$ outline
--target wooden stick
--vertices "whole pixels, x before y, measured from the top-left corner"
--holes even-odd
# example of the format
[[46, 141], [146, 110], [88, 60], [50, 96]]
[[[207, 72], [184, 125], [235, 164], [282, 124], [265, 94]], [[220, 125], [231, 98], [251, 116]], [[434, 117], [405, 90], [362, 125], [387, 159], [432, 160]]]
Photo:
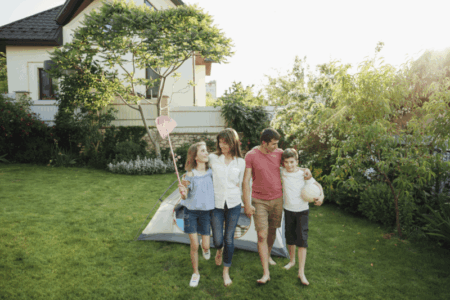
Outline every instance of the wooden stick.
[[169, 145], [171, 150], [171, 154], [172, 154], [174, 164], [177, 176], [179, 182], [181, 185], [181, 182], [177, 168], [177, 167], [174, 154], [170, 138], [170, 134], [168, 134]]

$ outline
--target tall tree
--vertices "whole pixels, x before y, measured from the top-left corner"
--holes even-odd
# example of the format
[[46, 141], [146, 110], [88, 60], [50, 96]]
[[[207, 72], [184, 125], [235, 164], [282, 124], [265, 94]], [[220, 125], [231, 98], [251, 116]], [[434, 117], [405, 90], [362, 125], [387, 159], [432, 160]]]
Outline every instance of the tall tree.
[[[50, 73], [63, 81], [70, 77], [77, 77], [80, 83], [89, 83], [89, 86], [77, 86], [77, 90], [67, 91], [73, 94], [96, 94], [96, 97], [74, 97], [71, 103], [97, 109], [106, 106], [117, 97], [131, 109], [139, 111], [147, 132], [159, 155], [160, 151], [158, 135], [149, 129], [141, 104], [146, 101], [145, 93], [153, 86], [159, 87], [156, 104], [157, 116], [161, 113], [161, 100], [164, 93], [168, 77], [173, 76], [179, 78], [177, 71], [186, 61], [196, 55], [209, 58], [216, 62], [226, 62], [226, 58], [232, 55], [231, 48], [231, 41], [214, 25], [211, 17], [196, 6], [180, 6], [156, 12], [145, 5], [137, 6], [133, 1], [115, 0], [111, 2], [104, 2], [99, 10], [95, 10], [88, 14], [80, 27], [74, 33], [73, 41], [52, 52], [52, 60], [57, 64]], [[136, 78], [136, 69], [150, 69], [155, 78]], [[77, 70], [76, 74], [67, 74], [66, 69]], [[62, 88], [61, 94], [67, 92]]]

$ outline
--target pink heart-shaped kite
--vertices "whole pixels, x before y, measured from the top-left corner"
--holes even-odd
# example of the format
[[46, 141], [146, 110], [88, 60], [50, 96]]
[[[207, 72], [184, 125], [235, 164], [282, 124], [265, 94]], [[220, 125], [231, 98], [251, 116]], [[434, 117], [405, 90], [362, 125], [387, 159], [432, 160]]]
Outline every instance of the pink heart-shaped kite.
[[174, 120], [167, 116], [161, 116], [155, 119], [156, 126], [158, 130], [163, 140], [164, 139], [173, 131], [173, 130], [177, 125], [178, 124]]

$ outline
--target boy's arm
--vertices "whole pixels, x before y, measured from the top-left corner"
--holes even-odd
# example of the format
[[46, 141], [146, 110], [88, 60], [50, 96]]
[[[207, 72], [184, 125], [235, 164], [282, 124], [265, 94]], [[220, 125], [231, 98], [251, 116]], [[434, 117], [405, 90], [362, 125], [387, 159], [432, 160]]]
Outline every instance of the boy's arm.
[[321, 185], [317, 181], [313, 183], [320, 188], [321, 194], [318, 198], [314, 198], [315, 201], [314, 204], [315, 205], [319, 206], [323, 204], [324, 196], [323, 189]]

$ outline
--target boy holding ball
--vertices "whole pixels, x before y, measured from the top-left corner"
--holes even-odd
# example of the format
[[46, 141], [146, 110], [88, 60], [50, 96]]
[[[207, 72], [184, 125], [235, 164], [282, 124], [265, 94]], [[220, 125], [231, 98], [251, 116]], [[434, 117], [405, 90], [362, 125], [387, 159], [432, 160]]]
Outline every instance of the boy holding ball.
[[[284, 167], [281, 168], [281, 174], [283, 190], [284, 200], [283, 206], [285, 214], [285, 236], [290, 257], [290, 261], [284, 268], [288, 270], [295, 265], [295, 248], [298, 247], [299, 272], [298, 276], [303, 285], [309, 285], [304, 273], [304, 270], [307, 250], [308, 226], [308, 219], [309, 207], [308, 202], [301, 199], [301, 192], [306, 182], [304, 179], [304, 171], [298, 167], [298, 154], [294, 149], [288, 148], [283, 152], [281, 161]], [[318, 206], [322, 205], [324, 198], [322, 186], [312, 178], [308, 180], [311, 181], [320, 188], [321, 193], [319, 197], [314, 199], [314, 204]]]

